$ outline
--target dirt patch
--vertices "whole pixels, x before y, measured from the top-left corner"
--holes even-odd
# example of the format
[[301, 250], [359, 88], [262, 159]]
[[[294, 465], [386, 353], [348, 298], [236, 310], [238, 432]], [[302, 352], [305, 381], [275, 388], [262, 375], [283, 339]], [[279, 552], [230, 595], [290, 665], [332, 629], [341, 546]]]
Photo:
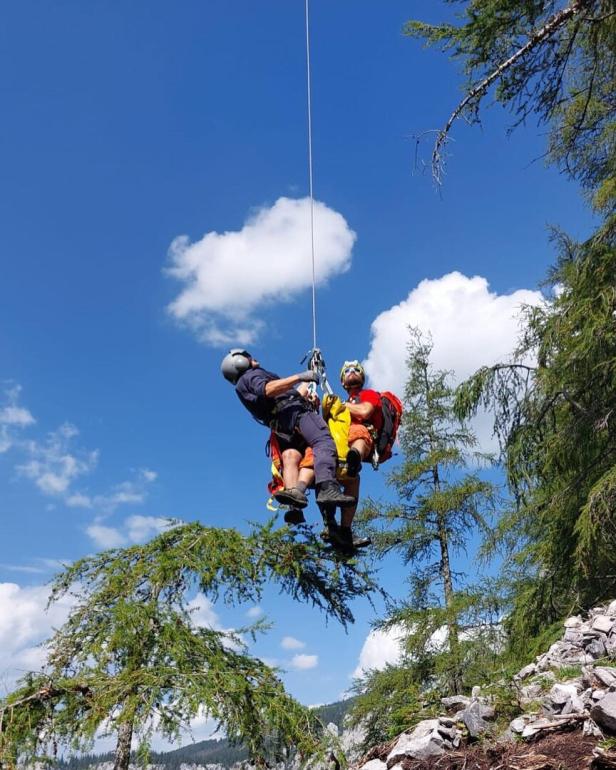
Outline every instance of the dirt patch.
[[[577, 731], [549, 735], [531, 742], [513, 741], [463, 747], [456, 751], [422, 761], [405, 758], [400, 764], [403, 770], [589, 770], [593, 757], [593, 751], [598, 739], [584, 736], [581, 731]], [[387, 754], [386, 748], [392, 744], [383, 744], [374, 748], [362, 759], [362, 764], [369, 759], [385, 759]]]

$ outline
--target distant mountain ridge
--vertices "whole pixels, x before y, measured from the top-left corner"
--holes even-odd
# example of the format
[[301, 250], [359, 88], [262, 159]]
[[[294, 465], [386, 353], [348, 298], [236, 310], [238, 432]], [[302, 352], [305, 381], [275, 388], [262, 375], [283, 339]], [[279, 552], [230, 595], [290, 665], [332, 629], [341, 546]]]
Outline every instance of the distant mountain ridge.
[[[224, 768], [229, 768], [237, 763], [247, 759], [247, 753], [243, 746], [232, 746], [225, 738], [220, 739], [210, 739], [182, 746], [169, 752], [151, 752], [150, 764], [168, 770], [179, 770], [184, 765], [197, 765], [201, 766], [214, 765]], [[89, 754], [59, 762], [60, 770], [86, 770], [93, 767], [102, 767], [109, 764], [113, 767], [113, 752], [99, 755]], [[325, 725], [332, 723], [342, 730], [344, 718], [350, 709], [354, 700], [351, 698], [318, 707], [315, 710]]]

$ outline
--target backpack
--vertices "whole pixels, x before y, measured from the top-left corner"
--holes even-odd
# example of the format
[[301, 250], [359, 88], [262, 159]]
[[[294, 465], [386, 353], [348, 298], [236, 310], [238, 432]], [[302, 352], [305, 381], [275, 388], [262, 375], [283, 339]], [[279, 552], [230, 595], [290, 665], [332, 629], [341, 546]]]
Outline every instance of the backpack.
[[403, 405], [396, 395], [390, 392], [386, 391], [380, 393], [381, 399], [381, 407], [383, 422], [375, 443], [375, 450], [377, 463], [381, 463], [391, 458], [393, 446], [395, 441], [401, 420], [403, 409]]

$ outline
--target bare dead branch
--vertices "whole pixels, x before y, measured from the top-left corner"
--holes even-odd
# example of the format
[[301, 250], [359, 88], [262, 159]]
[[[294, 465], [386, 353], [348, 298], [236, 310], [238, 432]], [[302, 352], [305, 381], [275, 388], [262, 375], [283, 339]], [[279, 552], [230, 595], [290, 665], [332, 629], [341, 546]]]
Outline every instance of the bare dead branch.
[[432, 167], [434, 180], [439, 188], [442, 182], [443, 170], [443, 158], [442, 153], [443, 147], [447, 141], [449, 132], [453, 124], [460, 116], [468, 106], [484, 95], [488, 88], [519, 60], [549, 38], [572, 18], [583, 11], [589, 6], [590, 0], [571, 0], [570, 5], [554, 14], [539, 28], [532, 32], [527, 42], [479, 83], [473, 87], [453, 111], [444, 127], [439, 131], [432, 155]]

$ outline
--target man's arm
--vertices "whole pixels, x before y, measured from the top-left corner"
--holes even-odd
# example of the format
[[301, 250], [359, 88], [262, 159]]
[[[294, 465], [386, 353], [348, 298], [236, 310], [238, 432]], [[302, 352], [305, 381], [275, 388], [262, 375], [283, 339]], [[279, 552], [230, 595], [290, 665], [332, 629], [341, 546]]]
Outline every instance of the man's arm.
[[275, 397], [283, 394], [295, 386], [298, 382], [318, 382], [319, 378], [317, 374], [310, 370], [284, 378], [268, 381], [265, 386], [264, 395], [269, 398]]
[[352, 416], [360, 418], [362, 421], [366, 421], [371, 418], [375, 410], [375, 406], [369, 402], [353, 403], [346, 401], [344, 404], [351, 414]]

